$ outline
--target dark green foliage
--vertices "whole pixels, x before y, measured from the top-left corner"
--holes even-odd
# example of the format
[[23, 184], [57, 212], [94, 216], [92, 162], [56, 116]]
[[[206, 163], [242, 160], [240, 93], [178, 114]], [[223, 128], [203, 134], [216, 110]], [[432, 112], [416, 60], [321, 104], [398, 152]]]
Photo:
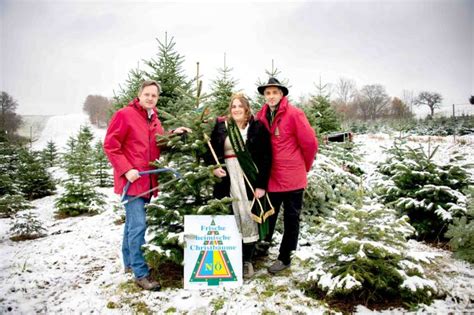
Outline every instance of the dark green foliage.
[[96, 182], [96, 186], [101, 187], [109, 187], [113, 186], [113, 183], [111, 171], [111, 167], [106, 155], [103, 149], [103, 145], [102, 141], [98, 141], [95, 146], [94, 151], [94, 177]]
[[454, 217], [462, 215], [466, 212], [466, 197], [460, 192], [472, 183], [466, 169], [467, 165], [461, 165], [459, 161], [462, 157], [456, 155], [447, 165], [439, 165], [432, 159], [437, 150], [437, 147], [432, 152], [426, 153], [421, 146], [414, 149], [404, 145], [396, 141], [393, 146], [387, 150], [388, 156], [387, 160], [379, 164], [378, 169], [383, 176], [382, 181], [377, 185], [376, 190], [384, 202], [391, 205], [401, 213], [409, 216], [412, 224], [417, 230], [419, 239], [434, 240], [444, 240], [443, 236], [446, 231], [448, 225]]
[[129, 71], [128, 77], [124, 85], [125, 86], [119, 86], [119, 91], [117, 92], [114, 91], [113, 104], [110, 113], [110, 117], [116, 111], [128, 105], [129, 102], [138, 96], [138, 92], [142, 82], [146, 79], [144, 71], [137, 68]]
[[6, 217], [10, 217], [15, 213], [22, 210], [26, 210], [32, 208], [31, 204], [24, 197], [19, 185], [17, 176], [18, 172], [19, 158], [20, 147], [14, 145], [6, 141], [0, 142], [0, 217], [4, 218]]
[[336, 113], [334, 109], [331, 105], [328, 97], [322, 95], [318, 95], [312, 97], [308, 104], [303, 108], [310, 124], [315, 131], [318, 137], [321, 137], [322, 135], [341, 130], [341, 125]]
[[176, 127], [181, 125], [191, 128], [193, 132], [182, 136], [176, 135], [158, 136], [158, 142], [166, 146], [169, 150], [167, 154], [154, 165], [159, 168], [174, 168], [182, 175], [182, 179], [165, 185], [162, 184], [174, 179], [172, 175], [168, 173], [160, 175], [161, 188], [159, 198], [148, 206], [149, 224], [149, 230], [153, 232], [155, 236], [150, 243], [161, 250], [157, 251], [155, 247], [149, 247], [147, 256], [152, 257], [155, 262], [163, 263], [167, 261], [177, 264], [183, 264], [184, 232], [184, 215], [207, 214], [227, 214], [231, 213], [227, 205], [231, 203], [231, 198], [220, 200], [212, 199], [212, 188], [216, 179], [212, 173], [215, 166], [205, 166], [204, 157], [207, 152], [207, 145], [204, 138], [204, 134], [210, 135], [213, 127], [213, 118], [209, 116], [209, 112], [205, 109], [201, 111], [192, 111], [176, 117], [168, 115], [167, 122], [172, 126]]
[[12, 221], [10, 231], [11, 236], [10, 239], [14, 241], [18, 241], [29, 240], [39, 238], [45, 236], [46, 229], [43, 227], [42, 223], [38, 220], [36, 215], [30, 212], [15, 215]]
[[[331, 216], [321, 219], [321, 223], [317, 228], [318, 236], [317, 241], [322, 245], [323, 251], [311, 260], [314, 264], [314, 271], [309, 274], [309, 278], [313, 283], [313, 290], [321, 290], [326, 299], [347, 301], [355, 305], [360, 304], [368, 305], [385, 301], [405, 299], [406, 302], [427, 303], [432, 299], [436, 290], [434, 282], [424, 278], [422, 266], [408, 255], [406, 242], [408, 237], [415, 232], [410, 225], [407, 217], [397, 218], [396, 211], [392, 210], [365, 197], [359, 191], [359, 197], [355, 200], [353, 205], [343, 204], [336, 206]], [[415, 281], [418, 285], [414, 287], [411, 281]]]
[[38, 152], [31, 152], [26, 149], [21, 149], [19, 152], [19, 162], [16, 177], [19, 187], [26, 198], [31, 200], [40, 198], [51, 195], [55, 192], [55, 184], [50, 174], [46, 170], [46, 166], [42, 163]]
[[57, 148], [54, 142], [54, 141], [51, 140], [47, 142], [47, 146], [42, 150], [41, 155], [42, 162], [45, 167], [55, 167], [58, 159], [58, 155]]
[[358, 175], [362, 172], [357, 164], [361, 158], [351, 145], [331, 143], [330, 144], [321, 146], [321, 150], [308, 177], [308, 185], [305, 191], [303, 214], [305, 217], [305, 222], [313, 222], [317, 221], [319, 216], [326, 216], [330, 215], [337, 204], [346, 203], [351, 203], [355, 198], [355, 193], [362, 184], [362, 180]]
[[192, 82], [187, 79], [183, 69], [184, 57], [177, 52], [176, 47], [176, 43], [173, 37], [169, 38], [166, 33], [164, 41], [157, 39], [158, 45], [158, 52], [156, 57], [144, 63], [151, 69], [145, 72], [145, 77], [150, 80], [154, 80], [160, 83], [162, 90], [157, 105], [158, 108], [169, 113], [177, 114], [186, 112], [196, 107], [195, 104], [188, 102], [182, 102], [178, 103], [176, 102], [184, 96], [182, 95], [191, 93], [191, 86]]
[[218, 116], [222, 116], [227, 115], [231, 97], [237, 83], [237, 81], [232, 78], [230, 73], [233, 70], [224, 63], [224, 67], [218, 70], [220, 75], [212, 82], [211, 91], [211, 95], [210, 99], [208, 103], [209, 108]]
[[16, 213], [23, 210], [28, 210], [34, 207], [20, 194], [16, 194], [10, 195], [11, 194], [0, 195], [0, 218], [7, 218], [12, 216]]
[[454, 218], [453, 223], [449, 225], [448, 230], [445, 236], [450, 239], [449, 244], [454, 252], [454, 256], [461, 259], [474, 263], [474, 188], [470, 186], [469, 193], [469, 197], [467, 213], [463, 216], [459, 218]]
[[94, 184], [94, 156], [91, 144], [93, 137], [92, 133], [88, 127], [82, 127], [77, 137], [71, 137], [68, 142], [68, 152], [64, 155], [65, 167], [68, 174], [68, 178], [65, 182], [65, 187], [66, 191], [57, 199], [55, 204], [58, 214], [63, 217], [80, 215], [85, 213], [92, 214], [98, 213], [102, 208], [105, 203], [103, 199], [104, 195], [100, 193], [96, 192]]

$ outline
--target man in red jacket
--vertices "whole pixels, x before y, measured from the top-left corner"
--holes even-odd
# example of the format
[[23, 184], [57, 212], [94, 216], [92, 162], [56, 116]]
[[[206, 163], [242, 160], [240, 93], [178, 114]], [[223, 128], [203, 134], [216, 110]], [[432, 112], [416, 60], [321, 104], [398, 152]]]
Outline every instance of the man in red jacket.
[[269, 273], [275, 274], [289, 267], [291, 263], [291, 254], [297, 247], [300, 223], [300, 214], [302, 206], [304, 189], [307, 184], [307, 173], [311, 168], [318, 149], [317, 138], [306, 117], [302, 110], [291, 105], [288, 101], [288, 89], [275, 78], [270, 78], [267, 84], [258, 87], [258, 92], [265, 97], [266, 102], [257, 114], [257, 119], [263, 122], [271, 134], [272, 152], [272, 167], [268, 187], [269, 197], [275, 209], [275, 215], [270, 217], [270, 231], [266, 238], [267, 243], [271, 242], [281, 204], [284, 206], [284, 232], [277, 261], [268, 268]]
[[[159, 158], [160, 150], [156, 143], [156, 135], [165, 133], [157, 116], [156, 106], [161, 90], [160, 85], [154, 81], [146, 81], [142, 83], [137, 97], [125, 107], [116, 112], [110, 121], [104, 142], [104, 150], [114, 169], [114, 192], [121, 195], [128, 180], [132, 183], [123, 200], [128, 200], [148, 191], [158, 185], [156, 175], [140, 176], [139, 172], [150, 170], [154, 168], [149, 164]], [[133, 271], [136, 283], [141, 287], [148, 290], [158, 290], [162, 287], [158, 282], [151, 278], [149, 269], [145, 261], [141, 247], [145, 243], [146, 215], [145, 207], [151, 198], [151, 192], [125, 204], [126, 216], [122, 248], [123, 260], [126, 272]], [[187, 128], [181, 127], [174, 130], [174, 133], [180, 134], [185, 131], [191, 131]], [[152, 193], [157, 196], [157, 190]]]

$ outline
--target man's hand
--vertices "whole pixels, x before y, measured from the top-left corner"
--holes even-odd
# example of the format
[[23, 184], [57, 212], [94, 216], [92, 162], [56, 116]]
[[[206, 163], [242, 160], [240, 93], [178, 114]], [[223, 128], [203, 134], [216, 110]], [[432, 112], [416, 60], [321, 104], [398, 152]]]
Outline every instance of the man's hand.
[[128, 178], [126, 179], [132, 183], [137, 180], [140, 176], [138, 170], [134, 169], [131, 169], [125, 173], [125, 177]]
[[184, 127], [180, 127], [176, 128], [173, 132], [175, 134], [181, 134], [186, 132], [191, 133], [192, 133], [192, 130], [190, 128]]
[[255, 197], [259, 199], [260, 198], [264, 196], [266, 192], [265, 190], [260, 188], [256, 188], [255, 193]]
[[213, 171], [213, 173], [214, 175], [220, 178], [225, 177], [227, 175], [225, 170], [221, 167], [218, 168]]

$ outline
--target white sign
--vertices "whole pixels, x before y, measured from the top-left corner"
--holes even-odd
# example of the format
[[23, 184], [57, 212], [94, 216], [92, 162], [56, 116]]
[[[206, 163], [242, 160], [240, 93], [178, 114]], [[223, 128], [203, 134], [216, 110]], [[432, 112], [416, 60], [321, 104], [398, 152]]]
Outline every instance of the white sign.
[[242, 285], [242, 240], [233, 215], [185, 215], [184, 220], [185, 245], [184, 254], [184, 289], [201, 289], [223, 287], [238, 287]]

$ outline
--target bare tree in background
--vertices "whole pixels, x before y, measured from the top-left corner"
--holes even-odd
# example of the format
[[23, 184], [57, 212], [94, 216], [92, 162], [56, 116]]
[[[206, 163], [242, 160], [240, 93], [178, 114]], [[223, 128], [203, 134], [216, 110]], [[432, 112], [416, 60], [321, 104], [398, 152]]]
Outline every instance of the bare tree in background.
[[10, 138], [15, 135], [16, 132], [21, 125], [22, 124], [22, 120], [20, 116], [16, 114], [16, 110], [18, 106], [18, 104], [16, 100], [6, 92], [2, 91], [0, 95], [0, 132]]
[[356, 94], [356, 86], [355, 81], [354, 81], [350, 79], [341, 77], [337, 82], [334, 87], [334, 90], [338, 100], [346, 105], [353, 100]]
[[375, 84], [371, 85], [366, 85], [361, 89], [358, 97], [356, 101], [357, 104], [364, 120], [370, 119], [373, 120], [387, 115], [388, 107], [389, 102], [390, 104], [390, 98], [387, 93], [385, 89], [386, 88], [379, 84]]
[[419, 105], [425, 105], [429, 107], [431, 112], [429, 116], [433, 117], [435, 108], [440, 108], [443, 99], [440, 93], [434, 92], [422, 91], [424, 92], [420, 92], [414, 103], [414, 104]]
[[403, 90], [401, 99], [405, 105], [409, 108], [412, 113], [413, 111], [413, 105], [415, 104], [415, 100], [416, 98], [414, 92], [411, 90]]
[[83, 106], [83, 110], [89, 115], [90, 122], [98, 126], [98, 127], [102, 127], [107, 125], [108, 113], [109, 109], [113, 106], [111, 100], [103, 96], [97, 95], [88, 95], [85, 101]]

